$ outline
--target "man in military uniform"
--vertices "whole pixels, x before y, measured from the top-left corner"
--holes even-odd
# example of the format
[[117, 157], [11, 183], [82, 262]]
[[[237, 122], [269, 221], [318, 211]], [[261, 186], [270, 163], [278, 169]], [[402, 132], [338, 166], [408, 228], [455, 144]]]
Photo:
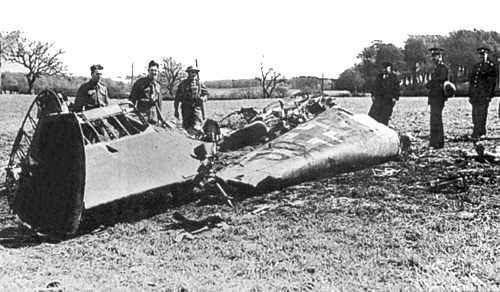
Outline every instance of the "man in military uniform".
[[199, 69], [189, 66], [186, 70], [188, 77], [179, 84], [176, 94], [174, 104], [174, 116], [179, 120], [179, 104], [181, 104], [181, 108], [183, 127], [190, 135], [199, 136], [203, 134], [203, 129], [202, 129], [204, 118], [204, 102], [207, 100], [208, 92], [202, 83], [200, 82], [198, 73]]
[[431, 80], [427, 81], [426, 87], [429, 91], [428, 96], [428, 103], [430, 106], [430, 142], [429, 146], [436, 149], [444, 148], [444, 131], [443, 127], [442, 114], [447, 98], [445, 95], [443, 86], [444, 82], [448, 80], [448, 69], [444, 64], [442, 60], [442, 53], [444, 50], [440, 48], [430, 48], [431, 58], [435, 65], [434, 71], [431, 75]]
[[497, 75], [497, 71], [493, 63], [488, 60], [488, 56], [490, 49], [486, 47], [477, 48], [481, 61], [473, 67], [469, 77], [469, 101], [472, 106], [472, 117], [473, 127], [472, 138], [479, 138], [482, 136], [486, 135], [486, 123], [489, 104], [494, 95]]
[[134, 83], [129, 99], [145, 117], [149, 123], [159, 125], [164, 122], [161, 112], [162, 107], [161, 86], [157, 80], [159, 72], [159, 64], [153, 60], [148, 63], [148, 75], [139, 79]]
[[389, 62], [382, 62], [381, 65], [382, 69], [382, 73], [378, 74], [375, 80], [374, 88], [372, 92], [372, 105], [369, 111], [368, 115], [377, 121], [387, 126], [391, 117], [395, 103], [399, 100], [400, 92], [400, 83], [396, 74], [392, 70], [392, 64]]
[[102, 75], [101, 71], [104, 67], [99, 64], [90, 66], [91, 74], [91, 78], [88, 82], [81, 85], [77, 91], [73, 107], [75, 112], [79, 112], [83, 110], [87, 110], [95, 108], [107, 106], [108, 104], [108, 94], [107, 89], [100, 81], [101, 75]]

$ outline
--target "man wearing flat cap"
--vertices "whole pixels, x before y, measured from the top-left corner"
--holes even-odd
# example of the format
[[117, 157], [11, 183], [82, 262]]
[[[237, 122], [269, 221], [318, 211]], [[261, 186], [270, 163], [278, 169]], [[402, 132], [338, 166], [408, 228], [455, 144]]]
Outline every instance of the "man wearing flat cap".
[[203, 134], [203, 122], [205, 118], [204, 115], [204, 103], [207, 99], [208, 95], [208, 91], [200, 81], [198, 73], [199, 69], [190, 65], [186, 70], [188, 77], [179, 84], [176, 94], [174, 104], [174, 116], [179, 120], [179, 113], [178, 109], [180, 103], [182, 118], [183, 128], [191, 135], [198, 137]]
[[429, 91], [428, 94], [428, 103], [430, 106], [430, 140], [429, 147], [436, 149], [440, 149], [444, 147], [444, 131], [443, 127], [442, 114], [447, 98], [444, 91], [444, 84], [448, 79], [448, 68], [443, 64], [442, 57], [443, 49], [434, 47], [436, 48], [430, 48], [429, 51], [431, 54], [431, 59], [435, 65], [434, 71], [431, 75], [431, 79], [427, 82], [426, 87]]
[[488, 60], [488, 55], [491, 50], [487, 47], [481, 47], [477, 49], [481, 61], [473, 67], [469, 76], [469, 101], [472, 106], [472, 117], [473, 127], [472, 138], [480, 138], [486, 134], [486, 128], [487, 116], [489, 104], [493, 97], [494, 96], [497, 76], [497, 71], [493, 63]]
[[372, 93], [372, 105], [369, 111], [368, 115], [378, 122], [387, 126], [391, 117], [395, 103], [399, 100], [400, 94], [400, 82], [397, 76], [392, 70], [392, 63], [388, 62], [382, 62], [381, 64], [382, 72], [376, 77]]
[[161, 113], [162, 107], [161, 86], [157, 79], [158, 79], [159, 69], [159, 64], [153, 60], [148, 63], [148, 75], [137, 80], [133, 85], [129, 99], [132, 103], [144, 116], [149, 123], [159, 125], [163, 123], [163, 118]]
[[107, 89], [100, 81], [101, 75], [102, 75], [101, 71], [104, 67], [99, 64], [90, 66], [91, 74], [91, 79], [86, 83], [80, 86], [77, 92], [74, 103], [74, 111], [78, 112], [95, 108], [107, 106], [108, 104], [108, 94]]

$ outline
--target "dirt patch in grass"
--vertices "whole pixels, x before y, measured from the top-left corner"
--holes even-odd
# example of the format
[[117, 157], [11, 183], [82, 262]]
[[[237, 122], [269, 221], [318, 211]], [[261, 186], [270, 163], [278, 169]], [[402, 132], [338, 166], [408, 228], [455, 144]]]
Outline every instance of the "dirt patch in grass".
[[[264, 195], [235, 200], [235, 208], [208, 202], [195, 197], [180, 204], [171, 201], [167, 189], [156, 198], [146, 198], [106, 207], [86, 214], [84, 227], [76, 237], [60, 241], [38, 236], [21, 225], [9, 211], [5, 196], [0, 194], [0, 291], [50, 291], [47, 286], [59, 284], [59, 291], [383, 291], [500, 291], [500, 265], [497, 260], [500, 255], [499, 182], [498, 165], [466, 157], [463, 152], [473, 151], [473, 143], [454, 138], [472, 132], [470, 106], [465, 99], [451, 99], [444, 110], [445, 131], [447, 136], [445, 148], [437, 151], [428, 149], [429, 115], [425, 98], [401, 98], [396, 107], [391, 124], [400, 132], [413, 135], [413, 152], [406, 157], [357, 172], [344, 174], [314, 182], [308, 182]], [[190, 218], [199, 219], [218, 212], [227, 225], [178, 240], [183, 231], [171, 218], [176, 211]], [[1, 162], [6, 163], [8, 152], [23, 113], [16, 113], [23, 108], [13, 98], [9, 122], [0, 114], [0, 122], [14, 126], [0, 130]], [[488, 135], [493, 138], [482, 142], [486, 149], [496, 149], [500, 135], [499, 122], [497, 118], [498, 100], [494, 99], [490, 107]], [[207, 103], [208, 116], [218, 120], [230, 111], [246, 106], [244, 100]], [[369, 98], [336, 99], [340, 105], [355, 113], [366, 113], [370, 105]], [[437, 179], [449, 181], [460, 177], [466, 184], [453, 184], [437, 189], [430, 188], [429, 182]], [[235, 160], [244, 153], [221, 154], [221, 159]], [[170, 106], [167, 102], [166, 116], [171, 118]]]

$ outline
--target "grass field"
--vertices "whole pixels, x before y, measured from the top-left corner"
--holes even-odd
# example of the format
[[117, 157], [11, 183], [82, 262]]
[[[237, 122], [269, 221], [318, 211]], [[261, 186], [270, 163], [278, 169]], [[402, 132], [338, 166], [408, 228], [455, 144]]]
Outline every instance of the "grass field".
[[[20, 225], [8, 210], [6, 197], [0, 194], [0, 291], [347, 291], [500, 291], [500, 230], [499, 165], [467, 158], [463, 153], [473, 151], [472, 142], [456, 142], [451, 138], [472, 132], [470, 108], [466, 98], [456, 98], [449, 101], [444, 111], [444, 122], [447, 139], [444, 150], [431, 151], [428, 147], [429, 114], [425, 98], [401, 98], [396, 107], [391, 123], [398, 132], [410, 133], [414, 138], [412, 155], [368, 169], [291, 187], [260, 196], [235, 201], [235, 208], [196, 200], [180, 205], [171, 205], [167, 202], [147, 202], [142, 205], [122, 205], [91, 216], [109, 217], [105, 224], [94, 229], [84, 229], [74, 238], [59, 242], [54, 242], [38, 236]], [[0, 95], [0, 138], [1, 164], [6, 164], [10, 147], [23, 116], [33, 97]], [[227, 225], [197, 235], [189, 240], [175, 241], [181, 231], [173, 225], [172, 215], [175, 210], [191, 218], [202, 218], [213, 213], [220, 213]], [[232, 110], [250, 106], [261, 107], [269, 102], [261, 100], [213, 101], [206, 104], [208, 117], [218, 120]], [[488, 135], [494, 138], [483, 142], [487, 150], [496, 150], [500, 136], [500, 122], [497, 116], [498, 98], [490, 104]], [[370, 105], [370, 98], [338, 98], [337, 103], [353, 113], [366, 113]], [[468, 186], [461, 188], [452, 185], [436, 191], [429, 189], [428, 182], [437, 178], [446, 179], [463, 177]], [[167, 119], [173, 119], [172, 104], [167, 102], [164, 109]], [[49, 290], [46, 285], [58, 281], [61, 286], [57, 289]], [[263, 206], [269, 207], [266, 212], [251, 212]]]

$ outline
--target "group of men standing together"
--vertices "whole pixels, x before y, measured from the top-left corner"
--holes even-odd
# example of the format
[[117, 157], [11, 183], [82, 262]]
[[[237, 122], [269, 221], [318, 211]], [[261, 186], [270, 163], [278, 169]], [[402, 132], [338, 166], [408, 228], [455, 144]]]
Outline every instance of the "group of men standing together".
[[[181, 110], [183, 127], [190, 135], [197, 136], [203, 135], [204, 107], [204, 103], [207, 99], [208, 95], [208, 91], [199, 80], [199, 69], [191, 66], [186, 69], [188, 77], [179, 84], [174, 101], [174, 114], [175, 118], [179, 119], [179, 105]], [[165, 123], [162, 113], [162, 101], [161, 86], [158, 80], [159, 70], [159, 64], [154, 61], [150, 61], [148, 65], [148, 75], [137, 80], [133, 85], [129, 98], [131, 102], [144, 116], [149, 123], [159, 125]], [[105, 86], [100, 79], [102, 74], [103, 66], [98, 64], [90, 66], [91, 74], [91, 79], [82, 85], [78, 89], [74, 103], [74, 111], [78, 112], [84, 110], [107, 106], [109, 102], [108, 92]]]
[[[488, 58], [488, 54], [492, 51], [487, 47], [481, 47], [477, 49], [481, 61], [475, 65], [470, 72], [469, 77], [469, 101], [472, 106], [472, 117], [473, 129], [471, 138], [476, 139], [480, 139], [486, 135], [486, 123], [489, 104], [494, 96], [497, 78], [497, 70], [492, 62]], [[430, 107], [430, 140], [429, 147], [436, 149], [444, 148], [444, 133], [442, 115], [446, 100], [454, 94], [454, 86], [449, 82], [448, 69], [442, 59], [443, 49], [435, 47], [428, 49], [431, 55], [431, 59], [435, 66], [430, 79], [426, 85], [428, 92], [428, 104]], [[372, 105], [368, 114], [377, 121], [385, 125], [388, 125], [394, 107], [400, 96], [400, 81], [397, 75], [392, 70], [393, 65], [389, 62], [381, 62], [382, 72], [376, 77], [372, 93]]]
[[[497, 69], [487, 57], [491, 50], [485, 46], [477, 49], [481, 61], [473, 67], [469, 75], [469, 101], [472, 106], [472, 121], [473, 125], [472, 138], [479, 139], [486, 134], [486, 123], [489, 104], [494, 96], [497, 78]], [[179, 105], [183, 127], [190, 135], [197, 136], [203, 134], [203, 123], [205, 119], [204, 104], [208, 96], [208, 92], [199, 79], [199, 69], [189, 66], [186, 70], [188, 77], [179, 84], [174, 101], [174, 117], [179, 119]], [[431, 59], [435, 66], [430, 79], [426, 85], [428, 92], [428, 104], [430, 108], [430, 147], [437, 149], [444, 148], [444, 133], [442, 115], [446, 100], [454, 93], [448, 94], [448, 69], [442, 60], [443, 48], [430, 48]], [[146, 118], [149, 123], [158, 125], [165, 122], [162, 113], [161, 85], [158, 81], [159, 69], [159, 64], [151, 60], [148, 65], [148, 75], [137, 80], [132, 87], [129, 99]], [[389, 62], [381, 62], [382, 72], [376, 76], [372, 94], [372, 104], [368, 114], [374, 119], [384, 125], [388, 125], [394, 107], [400, 96], [400, 81], [397, 75], [393, 71], [393, 64]], [[87, 110], [108, 105], [108, 93], [106, 88], [100, 81], [102, 65], [92, 65], [91, 70], [91, 79], [78, 89], [74, 105], [74, 111]]]

